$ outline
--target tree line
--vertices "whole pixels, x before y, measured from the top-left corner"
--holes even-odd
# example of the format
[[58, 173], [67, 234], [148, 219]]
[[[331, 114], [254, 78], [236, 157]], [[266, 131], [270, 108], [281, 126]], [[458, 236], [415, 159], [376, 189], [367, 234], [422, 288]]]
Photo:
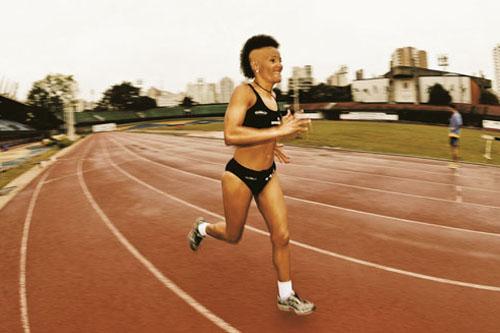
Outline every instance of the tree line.
[[[56, 74], [49, 74], [45, 78], [34, 83], [28, 95], [28, 104], [38, 108], [47, 110], [52, 113], [62, 112], [67, 108], [75, 107], [77, 102], [76, 96], [78, 92], [78, 86], [72, 75]], [[103, 93], [103, 97], [91, 111], [122, 111], [133, 110], [140, 111], [156, 107], [156, 101], [149, 97], [140, 95], [140, 89], [129, 82], [125, 81], [109, 88]], [[306, 90], [299, 89], [299, 99], [301, 103], [330, 102], [347, 102], [352, 101], [351, 86], [339, 87], [321, 83]], [[449, 92], [440, 84], [435, 84], [429, 88], [429, 104], [438, 105], [448, 105], [452, 100]], [[480, 104], [499, 104], [498, 97], [489, 90], [481, 89]], [[294, 97], [293, 92], [286, 94], [276, 87], [274, 91], [278, 102], [293, 103]], [[178, 104], [187, 109], [196, 104], [191, 96], [187, 96]]]
[[[57, 114], [69, 108], [74, 108], [77, 104], [78, 86], [72, 75], [56, 74], [49, 74], [45, 78], [34, 83], [28, 94], [27, 103], [32, 106], [45, 109]], [[124, 81], [123, 83], [113, 85], [104, 92], [103, 96], [94, 109], [89, 111], [120, 111], [133, 110], [140, 111], [156, 107], [156, 101], [149, 97], [140, 95], [140, 88], [133, 85], [132, 83]]]

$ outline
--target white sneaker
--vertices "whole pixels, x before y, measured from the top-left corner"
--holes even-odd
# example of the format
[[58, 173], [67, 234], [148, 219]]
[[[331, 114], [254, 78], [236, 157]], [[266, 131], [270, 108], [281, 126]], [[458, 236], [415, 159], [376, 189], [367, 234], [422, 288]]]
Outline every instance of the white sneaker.
[[278, 309], [282, 311], [294, 311], [298, 315], [306, 315], [310, 314], [315, 310], [316, 306], [312, 303], [306, 300], [301, 299], [298, 294], [294, 293], [286, 299], [282, 301], [279, 297], [277, 303]]

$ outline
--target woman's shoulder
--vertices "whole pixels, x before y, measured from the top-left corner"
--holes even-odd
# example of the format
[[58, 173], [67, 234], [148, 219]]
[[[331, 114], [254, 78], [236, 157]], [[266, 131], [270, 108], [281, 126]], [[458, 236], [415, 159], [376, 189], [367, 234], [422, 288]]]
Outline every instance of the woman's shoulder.
[[252, 89], [249, 84], [244, 82], [244, 83], [239, 84], [234, 90], [232, 95], [232, 99], [236, 99], [239, 101], [243, 101], [247, 103], [245, 104], [251, 104], [255, 103], [256, 97]]
[[242, 82], [234, 89], [234, 93], [247, 94], [252, 94], [253, 92], [251, 88], [249, 83], [243, 82]]

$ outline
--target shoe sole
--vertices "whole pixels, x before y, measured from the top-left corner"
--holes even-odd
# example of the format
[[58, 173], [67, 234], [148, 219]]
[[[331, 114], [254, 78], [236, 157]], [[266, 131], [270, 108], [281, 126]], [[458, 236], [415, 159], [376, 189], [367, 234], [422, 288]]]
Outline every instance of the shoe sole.
[[192, 251], [197, 251], [199, 248], [201, 243], [196, 246], [192, 240], [195, 236], [193, 235], [195, 232], [194, 230], [197, 228], [200, 223], [204, 222], [206, 221], [202, 218], [197, 218], [194, 224], [193, 225], [192, 229], [188, 234], [187, 238], [189, 243], [189, 246]]
[[294, 312], [296, 315], [303, 316], [311, 314], [315, 311], [316, 307], [314, 306], [310, 311], [306, 312], [300, 312], [292, 308], [293, 307], [278, 304], [277, 306], [279, 310], [286, 312]]
[[187, 237], [190, 249], [193, 251], [197, 251], [199, 247], [200, 246], [195, 246], [193, 241], [192, 240], [192, 235], [193, 231], [190, 231], [190, 232]]

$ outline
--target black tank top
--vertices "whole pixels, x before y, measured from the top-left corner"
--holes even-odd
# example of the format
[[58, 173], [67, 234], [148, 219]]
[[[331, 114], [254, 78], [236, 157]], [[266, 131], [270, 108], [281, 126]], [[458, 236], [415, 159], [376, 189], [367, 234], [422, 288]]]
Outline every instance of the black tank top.
[[281, 115], [279, 111], [275, 111], [268, 108], [265, 104], [262, 99], [253, 86], [250, 83], [249, 85], [254, 92], [256, 96], [257, 100], [253, 106], [247, 110], [243, 124], [243, 126], [255, 128], [271, 128], [269, 127], [277, 126], [281, 124]]

